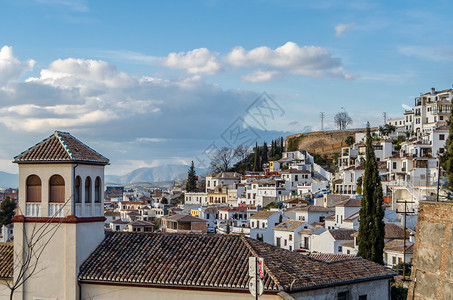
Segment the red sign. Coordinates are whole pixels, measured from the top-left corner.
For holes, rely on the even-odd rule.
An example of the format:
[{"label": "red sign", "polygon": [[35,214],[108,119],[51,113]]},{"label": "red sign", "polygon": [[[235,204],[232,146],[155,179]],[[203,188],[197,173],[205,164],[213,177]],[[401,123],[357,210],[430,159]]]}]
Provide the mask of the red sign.
[{"label": "red sign", "polygon": [[262,258],[258,258],[259,272],[258,270],[259,278],[264,278],[264,262]]}]

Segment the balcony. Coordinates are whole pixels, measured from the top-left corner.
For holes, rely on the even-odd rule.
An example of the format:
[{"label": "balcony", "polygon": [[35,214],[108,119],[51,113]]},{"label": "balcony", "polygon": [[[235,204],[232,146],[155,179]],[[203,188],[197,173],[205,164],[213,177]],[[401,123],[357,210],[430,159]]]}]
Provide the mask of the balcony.
[{"label": "balcony", "polygon": [[39,217],[41,216],[40,211],[40,207],[41,203],[26,203],[26,216],[29,217]]},{"label": "balcony", "polygon": [[51,217],[61,217],[65,216],[63,214],[64,203],[49,203],[48,212],[48,216]]}]

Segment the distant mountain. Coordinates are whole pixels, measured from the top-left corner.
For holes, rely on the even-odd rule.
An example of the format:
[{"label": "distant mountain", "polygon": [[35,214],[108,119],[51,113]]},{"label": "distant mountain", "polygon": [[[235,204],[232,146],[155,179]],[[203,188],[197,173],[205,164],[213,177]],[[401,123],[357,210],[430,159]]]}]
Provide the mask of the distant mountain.
[{"label": "distant mountain", "polygon": [[[146,168],[142,168],[136,169],[127,174],[122,176],[112,175],[106,175],[104,180],[108,183],[115,183],[122,184],[138,182],[158,182],[169,181],[179,179],[183,179],[187,177],[187,173],[190,166],[181,164],[179,165],[166,165],[155,167]],[[208,173],[208,169],[196,168],[195,166],[196,174],[199,175],[205,175]]]},{"label": "distant mountain", "polygon": [[18,174],[13,174],[5,172],[0,171],[0,187],[7,188],[11,187],[12,188],[17,188],[18,186]]}]

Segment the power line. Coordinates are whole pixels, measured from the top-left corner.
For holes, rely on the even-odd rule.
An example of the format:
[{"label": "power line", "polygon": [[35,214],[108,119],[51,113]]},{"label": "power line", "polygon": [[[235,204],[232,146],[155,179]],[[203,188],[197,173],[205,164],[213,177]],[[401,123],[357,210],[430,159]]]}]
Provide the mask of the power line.
[{"label": "power line", "polygon": [[321,131],[325,130],[324,129],[324,120],[325,114],[324,112],[320,112],[321,122]]}]

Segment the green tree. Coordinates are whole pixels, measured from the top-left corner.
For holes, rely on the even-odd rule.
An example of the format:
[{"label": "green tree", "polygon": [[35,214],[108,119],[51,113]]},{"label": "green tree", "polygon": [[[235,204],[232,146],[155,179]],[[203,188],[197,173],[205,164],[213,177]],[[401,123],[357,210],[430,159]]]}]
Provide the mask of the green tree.
[{"label": "green tree", "polygon": [[283,218],[281,213],[279,216],[279,222],[278,220],[279,224],[283,222],[282,221]]},{"label": "green tree", "polygon": [[229,223],[227,223],[226,228],[226,234],[230,234],[230,227]]},{"label": "green tree", "polygon": [[[453,118],[453,111],[451,109],[450,117],[448,122],[449,126],[449,134],[448,138],[446,142],[445,149],[446,150],[440,158],[441,165],[447,174],[448,178],[448,182],[446,187],[447,189],[447,196],[450,200],[453,199],[453,128],[452,124]],[[453,109],[453,104],[451,108]]]},{"label": "green tree", "polygon": [[7,225],[11,223],[11,219],[13,218],[15,214],[15,210],[17,206],[15,200],[10,198],[8,195],[1,203],[0,206],[0,226]]},{"label": "green tree", "polygon": [[385,225],[383,221],[384,214],[383,201],[383,196],[382,187],[379,175],[378,167],[373,149],[369,123],[367,124],[366,145],[366,152],[365,169],[363,177],[363,196],[361,202],[359,231],[358,236],[358,256],[383,265],[383,256],[385,229]]},{"label": "green tree", "polygon": [[194,162],[192,160],[191,166],[188,171],[188,174],[186,186],[186,191],[189,192],[195,192],[197,191],[196,178],[196,174],[194,166]]},{"label": "green tree", "polygon": [[262,148],[261,157],[261,164],[269,163],[268,162],[268,149],[267,144],[265,141]]},{"label": "green tree", "polygon": [[354,141],[354,137],[350,135],[346,137],[345,142],[349,147],[353,145]]},{"label": "green tree", "polygon": [[362,181],[363,179],[361,175],[357,180],[356,184],[357,186],[356,193],[358,194],[362,194]]},{"label": "green tree", "polygon": [[164,198],[161,199],[160,203],[163,204],[168,204],[168,199],[164,197]]}]

